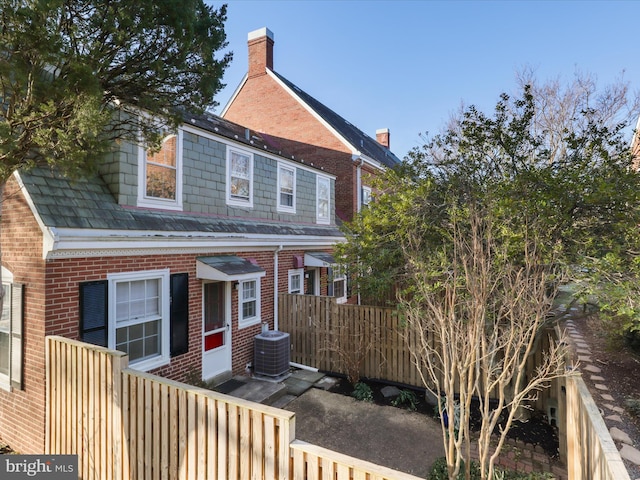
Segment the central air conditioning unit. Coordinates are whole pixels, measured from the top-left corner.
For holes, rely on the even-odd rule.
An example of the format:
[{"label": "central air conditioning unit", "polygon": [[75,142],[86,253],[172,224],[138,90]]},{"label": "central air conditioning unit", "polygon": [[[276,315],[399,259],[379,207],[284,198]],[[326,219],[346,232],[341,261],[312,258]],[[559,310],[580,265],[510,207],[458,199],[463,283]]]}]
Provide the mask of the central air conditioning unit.
[{"label": "central air conditioning unit", "polygon": [[285,374],[289,372],[290,355],[290,341],[288,333],[279,331],[265,331],[255,336],[254,342],[254,374],[272,377],[277,377]]}]

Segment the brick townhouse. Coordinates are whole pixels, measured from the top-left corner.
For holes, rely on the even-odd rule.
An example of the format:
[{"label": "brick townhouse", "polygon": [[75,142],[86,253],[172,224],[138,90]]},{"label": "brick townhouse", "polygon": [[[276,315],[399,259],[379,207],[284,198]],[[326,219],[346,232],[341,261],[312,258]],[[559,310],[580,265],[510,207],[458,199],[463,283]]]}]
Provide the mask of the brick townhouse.
[{"label": "brick townhouse", "polygon": [[332,271],[332,246],[344,239],[335,222],[335,175],[284,153],[255,131],[216,116],[188,116],[178,131],[166,133],[160,152],[149,152],[143,147],[123,142],[101,162],[98,176],[72,181],[45,167],[15,173],[4,189],[1,237],[3,286],[7,295],[0,322],[0,438],[22,453],[43,453],[45,399],[44,336],[60,335],[128,352],[130,367],[179,380],[195,374],[204,379],[221,379],[244,371],[253,358],[253,341],[263,328],[277,329],[277,293],[332,294],[346,301],[346,280]]}]

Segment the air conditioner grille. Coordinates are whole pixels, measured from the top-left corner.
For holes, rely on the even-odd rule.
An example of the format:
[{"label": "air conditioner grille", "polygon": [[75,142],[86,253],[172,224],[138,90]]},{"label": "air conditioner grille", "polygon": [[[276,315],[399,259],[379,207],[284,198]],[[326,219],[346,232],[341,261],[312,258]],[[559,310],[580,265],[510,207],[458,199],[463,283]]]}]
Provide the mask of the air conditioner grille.
[{"label": "air conditioner grille", "polygon": [[288,373],[290,360],[290,347],[289,334],[285,332],[275,331],[267,331],[255,336],[254,342],[254,374],[276,377]]}]

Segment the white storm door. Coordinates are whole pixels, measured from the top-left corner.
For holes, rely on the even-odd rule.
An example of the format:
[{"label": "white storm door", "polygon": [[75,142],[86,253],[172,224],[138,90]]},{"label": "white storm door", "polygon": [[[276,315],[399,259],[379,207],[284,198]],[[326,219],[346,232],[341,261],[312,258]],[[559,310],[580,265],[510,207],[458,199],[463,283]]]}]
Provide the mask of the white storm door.
[{"label": "white storm door", "polygon": [[307,283],[306,292],[307,295],[311,295],[320,296],[320,269],[313,267],[308,267],[305,271],[306,275],[306,285]]},{"label": "white storm door", "polygon": [[231,345],[230,312],[228,299],[230,292],[229,282],[204,283],[203,288],[203,330],[202,379],[207,380],[225,372],[231,371]]}]

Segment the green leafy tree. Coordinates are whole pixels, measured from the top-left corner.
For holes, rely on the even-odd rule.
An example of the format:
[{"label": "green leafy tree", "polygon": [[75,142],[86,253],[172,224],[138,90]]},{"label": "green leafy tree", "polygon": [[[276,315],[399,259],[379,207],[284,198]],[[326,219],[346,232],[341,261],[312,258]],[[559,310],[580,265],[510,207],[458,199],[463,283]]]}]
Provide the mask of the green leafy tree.
[{"label": "green leafy tree", "polygon": [[48,164],[71,178],[94,172],[102,156],[119,140],[143,141],[152,144],[159,140],[158,123],[170,128],[180,124],[183,111],[200,112],[215,104],[214,96],[223,86],[221,78],[232,57],[230,53],[218,54],[226,45],[224,28],[226,5],[216,9],[199,0],[142,0],[134,2],[123,0],[90,1],[76,0],[0,0],[0,199],[7,181],[15,170]]},{"label": "green leafy tree", "polygon": [[[4,184],[14,170],[41,164],[54,165],[69,176],[79,175],[93,169],[101,156],[116,139],[131,138],[155,139],[157,121],[174,126],[180,123],[180,112],[186,110],[199,112],[214,104],[214,95],[222,88],[221,75],[231,59],[231,53],[216,56],[217,52],[226,46],[224,28],[226,5],[217,10],[200,0],[85,1],[77,0],[0,0],[0,184]],[[139,115],[148,112],[150,116]]]},{"label": "green leafy tree", "polygon": [[[398,284],[398,301],[407,327],[421,339],[411,352],[423,376],[424,385],[443,398],[440,413],[459,412],[459,422],[442,423],[450,478],[455,478],[462,465],[469,465],[469,438],[468,421],[472,395],[480,400],[481,424],[479,438],[480,462],[483,478],[490,478],[497,454],[488,454],[491,437],[498,431],[499,448],[514,419],[552,379],[563,374],[561,344],[550,341],[546,355],[533,376],[523,377],[524,364],[548,326],[552,299],[559,284],[570,280],[582,286],[612,317],[624,319],[623,329],[639,329],[636,303],[639,276],[640,177],[634,168],[629,139],[625,138],[630,119],[637,118],[636,104],[624,101],[625,87],[606,89],[604,95],[596,96],[595,86],[580,77],[564,91],[557,84],[547,88],[535,83],[524,85],[519,96],[502,95],[492,115],[486,115],[471,105],[452,121],[446,131],[411,152],[400,169],[388,172],[379,184],[377,197],[347,228],[348,242],[338,248],[344,260],[357,273],[358,289],[373,297],[390,283]],[[551,111],[571,112],[553,118]]]}]

